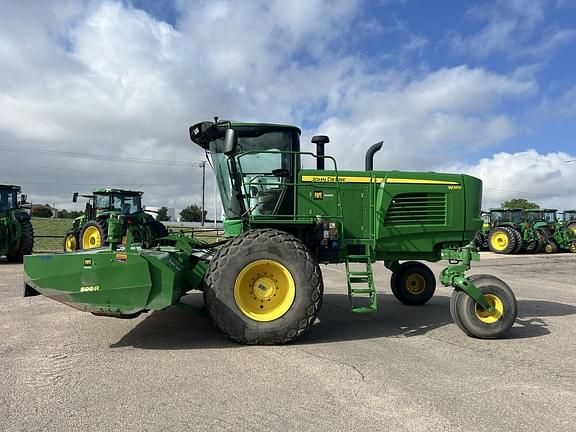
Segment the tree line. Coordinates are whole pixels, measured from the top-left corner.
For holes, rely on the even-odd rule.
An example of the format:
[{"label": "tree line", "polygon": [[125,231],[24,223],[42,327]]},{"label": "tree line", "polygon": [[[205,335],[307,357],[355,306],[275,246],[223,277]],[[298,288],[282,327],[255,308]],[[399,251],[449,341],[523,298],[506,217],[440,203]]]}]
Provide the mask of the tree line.
[{"label": "tree line", "polygon": [[[195,204],[192,204],[180,211],[180,220],[184,222],[200,222],[202,219],[202,211],[201,207]],[[31,210],[32,216],[40,218],[50,218],[54,216],[54,212],[47,203],[45,206],[36,207]],[[84,214],[84,211],[71,211],[64,209],[57,211],[56,217],[66,219],[73,219]],[[161,222],[170,220],[167,207],[163,206],[157,211],[156,220]],[[204,210],[204,220],[206,220],[207,212],[208,211]]]}]

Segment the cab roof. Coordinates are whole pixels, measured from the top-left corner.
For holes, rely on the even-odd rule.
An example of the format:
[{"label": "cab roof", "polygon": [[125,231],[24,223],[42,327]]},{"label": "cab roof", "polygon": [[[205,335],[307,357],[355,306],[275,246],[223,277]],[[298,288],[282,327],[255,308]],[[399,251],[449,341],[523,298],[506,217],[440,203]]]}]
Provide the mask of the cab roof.
[{"label": "cab roof", "polygon": [[19,192],[21,189],[21,187],[19,186],[14,185],[0,184],[0,190],[14,190]]},{"label": "cab roof", "polygon": [[144,193],[141,191],[136,191],[120,189],[112,188],[100,188],[98,189],[94,189],[92,192],[95,194],[112,194],[114,193],[128,195],[141,195]]},{"label": "cab roof", "polygon": [[216,122],[206,121],[197,123],[189,128],[189,132],[191,140],[202,148],[207,149],[211,141],[219,138],[223,138],[227,129],[232,128],[238,131],[239,136],[249,136],[252,134],[256,136],[269,131],[290,130],[301,136],[301,131],[298,127],[291,125],[268,123],[252,123],[227,120],[220,120]]}]

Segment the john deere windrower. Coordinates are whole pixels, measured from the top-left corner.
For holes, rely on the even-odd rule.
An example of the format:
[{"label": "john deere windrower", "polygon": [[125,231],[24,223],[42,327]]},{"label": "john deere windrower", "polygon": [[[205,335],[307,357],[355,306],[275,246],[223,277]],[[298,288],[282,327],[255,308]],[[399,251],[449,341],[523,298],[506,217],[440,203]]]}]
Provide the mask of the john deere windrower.
[{"label": "john deere windrower", "polygon": [[304,334],[319,313],[323,294],[322,264],[344,263],[352,312],[364,313],[377,311],[376,286],[385,283],[374,279],[372,268],[379,261],[392,271],[390,286],[395,298],[407,305],[423,305],[435,292],[436,278],[428,266],[416,260],[435,261],[446,259],[450,263],[438,276],[442,285],[454,287],[450,310],[456,324],[471,337],[499,338],[513,326],[517,312],[516,299],[508,285],[496,277],[485,275],[465,276],[471,262],[480,259],[470,243],[480,228],[481,180],[467,175],[426,172],[374,171],[372,160],[382,143],[375,144],[367,151],[365,171],[341,171],[332,157],[325,155],[326,136],[316,136],[311,140],[317,147],[316,154],[300,150],[300,130],[292,126],[221,121],[198,123],[190,128],[191,140],[208,152],[218,183],[225,216],[224,226],[227,240],[211,246],[182,236],[171,236],[175,245],[144,248],[129,237],[122,243],[120,216],[111,217],[108,227],[109,247],[74,253],[25,257],[26,295],[42,294],[85,311],[97,314],[125,317],[174,305],[189,290],[203,290],[206,308],[216,325],[233,340],[251,344],[287,343]]}]

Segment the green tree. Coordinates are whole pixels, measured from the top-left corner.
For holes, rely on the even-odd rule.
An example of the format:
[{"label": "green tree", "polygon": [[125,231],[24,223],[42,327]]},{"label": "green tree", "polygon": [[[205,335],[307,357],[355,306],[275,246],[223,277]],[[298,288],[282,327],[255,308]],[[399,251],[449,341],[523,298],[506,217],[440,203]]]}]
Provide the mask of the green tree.
[{"label": "green tree", "polygon": [[[200,222],[202,218],[201,219],[202,212],[201,208],[197,204],[193,204],[183,209],[180,213],[181,221],[188,222]],[[207,211],[204,211],[204,215],[206,218]]]},{"label": "green tree", "polygon": [[156,218],[156,220],[161,222],[170,220],[170,218],[168,215],[168,208],[163,206],[158,211]]},{"label": "green tree", "polygon": [[524,210],[529,209],[539,208],[540,206],[539,204],[532,202],[522,198],[514,198],[507,201],[502,202],[501,205],[502,208],[519,208]]}]

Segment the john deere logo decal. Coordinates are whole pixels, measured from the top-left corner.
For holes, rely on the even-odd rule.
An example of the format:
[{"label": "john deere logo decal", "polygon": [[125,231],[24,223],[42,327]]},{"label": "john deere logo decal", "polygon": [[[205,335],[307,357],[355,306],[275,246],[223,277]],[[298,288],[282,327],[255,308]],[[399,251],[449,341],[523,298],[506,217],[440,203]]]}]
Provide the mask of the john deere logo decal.
[{"label": "john deere logo decal", "polygon": [[323,192],[324,191],[314,191],[313,194],[313,199],[316,200],[323,200],[324,195]]},{"label": "john deere logo decal", "polygon": [[83,264],[84,268],[91,268],[93,265],[93,260],[90,258],[86,258],[83,260]]}]

